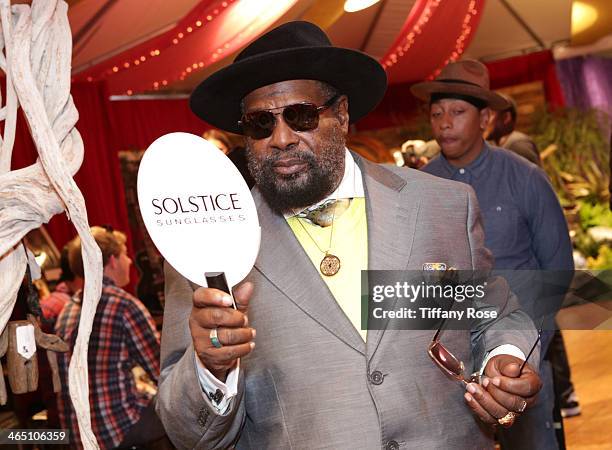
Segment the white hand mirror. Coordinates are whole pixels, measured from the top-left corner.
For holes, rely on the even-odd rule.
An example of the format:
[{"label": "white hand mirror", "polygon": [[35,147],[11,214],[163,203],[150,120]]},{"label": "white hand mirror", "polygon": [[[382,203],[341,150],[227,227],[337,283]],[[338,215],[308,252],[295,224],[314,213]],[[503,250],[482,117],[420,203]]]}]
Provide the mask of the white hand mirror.
[{"label": "white hand mirror", "polygon": [[166,260],[181,274],[198,285],[207,286],[205,272],[224,272],[230,288],[242,281],[251,270],[258,254],[260,242],[260,228],[254,202],[247,185],[235,166],[217,147],[200,137],[187,133],[170,133],[159,138],[149,146],[142,159],[138,174],[137,187],[140,210],[146,227],[153,241]]}]

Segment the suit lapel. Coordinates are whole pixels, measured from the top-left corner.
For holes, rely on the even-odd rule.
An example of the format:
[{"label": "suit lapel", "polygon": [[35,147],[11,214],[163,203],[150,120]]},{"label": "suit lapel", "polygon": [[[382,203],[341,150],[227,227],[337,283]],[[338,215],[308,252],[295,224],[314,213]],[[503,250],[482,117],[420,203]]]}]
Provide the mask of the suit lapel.
[{"label": "suit lapel", "polygon": [[[400,195],[400,191],[406,188],[407,183],[404,179],[381,166],[367,161],[354,155],[363,173],[366,198],[367,221],[368,227],[368,270],[406,270],[412,248],[421,197],[415,188],[413,196]],[[384,333],[387,321],[382,329],[368,331],[366,354],[369,361],[376,351]],[[409,186],[412,190],[415,186]]]},{"label": "suit lapel", "polygon": [[337,303],[330,291],[282,216],[272,211],[257,189],[253,189],[253,195],[258,212],[262,231],[261,250],[254,267],[291,301],[305,313],[339,339],[361,353],[365,355],[365,344],[358,332]]},{"label": "suit lapel", "polygon": [[[374,354],[384,333],[384,329],[368,331],[367,345],[340,307],[282,216],[272,211],[256,188],[253,192],[262,230],[261,250],[254,267],[292,302],[314,320],[338,338],[370,359]],[[362,172],[365,192],[368,233],[368,269],[373,270],[403,270],[407,268],[414,237],[420,202],[420,196],[416,187],[414,196],[399,196],[407,183],[404,179],[379,165],[371,163],[354,154],[353,155]]]}]

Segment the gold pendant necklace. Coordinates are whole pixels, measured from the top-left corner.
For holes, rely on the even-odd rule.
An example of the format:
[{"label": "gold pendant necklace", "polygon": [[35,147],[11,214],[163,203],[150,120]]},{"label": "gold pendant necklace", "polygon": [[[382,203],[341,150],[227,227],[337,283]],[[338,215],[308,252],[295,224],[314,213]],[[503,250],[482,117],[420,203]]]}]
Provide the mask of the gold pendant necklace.
[{"label": "gold pendant necklace", "polygon": [[320,264],[320,270],[323,275],[328,276],[332,276],[338,273],[340,269],[341,265],[340,259],[336,256],[330,253],[326,253]]},{"label": "gold pendant necklace", "polygon": [[307,235],[312,241],[320,252],[325,254],[320,263],[320,272],[326,276],[333,276],[337,274],[342,266],[339,257],[330,253],[333,236],[335,217],[335,204],[334,207],[334,212],[332,218],[330,235],[329,244],[327,250],[323,251],[314,238],[310,234],[302,222],[302,219],[298,218],[298,222]]}]

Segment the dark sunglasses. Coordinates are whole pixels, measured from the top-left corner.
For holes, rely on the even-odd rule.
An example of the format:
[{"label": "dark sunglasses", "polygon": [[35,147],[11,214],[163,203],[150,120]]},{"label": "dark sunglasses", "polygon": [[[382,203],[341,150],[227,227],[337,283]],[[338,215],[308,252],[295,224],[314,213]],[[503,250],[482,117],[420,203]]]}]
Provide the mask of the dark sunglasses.
[{"label": "dark sunglasses", "polygon": [[434,336],[428,347],[428,353],[431,358],[446,375],[467,385],[467,384],[472,382],[476,383],[480,383],[480,375],[478,371],[473,373],[468,378],[464,373],[465,367],[463,361],[458,360],[439,340],[439,338],[442,328],[443,323]]},{"label": "dark sunglasses", "polygon": [[[441,324],[428,347],[428,353],[431,358],[446,375],[467,385],[472,382],[480,384],[480,372],[476,371],[467,378],[464,373],[464,363],[454,356],[439,340],[442,329],[446,320],[445,318]],[[542,325],[538,331],[538,336],[529,353],[522,364],[518,376],[520,377],[525,366],[540,340],[542,331]]]},{"label": "dark sunglasses", "polygon": [[[243,115],[238,124],[242,134],[256,140],[270,137],[276,125],[276,116],[282,114],[285,123],[293,130],[299,132],[315,130],[318,126],[320,113],[330,107],[342,96],[339,93],[331,98],[321,106],[306,102],[294,104],[268,110],[263,110],[251,112]],[[282,112],[271,112],[282,108]]]}]

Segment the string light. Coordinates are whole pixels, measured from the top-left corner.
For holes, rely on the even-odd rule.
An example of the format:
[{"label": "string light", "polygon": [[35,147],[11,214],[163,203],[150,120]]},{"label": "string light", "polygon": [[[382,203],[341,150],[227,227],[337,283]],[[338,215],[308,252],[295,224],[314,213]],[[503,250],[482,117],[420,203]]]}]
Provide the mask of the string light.
[{"label": "string light", "polygon": [[[426,25],[430,20],[442,0],[429,0],[425,6],[418,20],[402,41],[383,59],[382,64],[386,71],[398,62],[399,58],[405,55],[414,44],[418,35],[422,33]],[[456,38],[453,50],[445,62],[430,75],[427,79],[432,79],[439,74],[442,68],[450,62],[458,60],[464,52],[467,43],[470,36],[475,29],[472,22],[478,14],[477,4],[483,0],[470,0],[466,13],[461,24],[461,30],[459,36]]]},{"label": "string light", "polygon": [[478,12],[476,8],[477,0],[471,0],[468,6],[468,10],[463,20],[461,31],[455,42],[454,50],[441,66],[434,71],[427,79],[434,79],[441,71],[443,67],[452,62],[457,61],[464,52],[466,43],[470,35],[475,28],[470,24],[473,18],[477,16]]},{"label": "string light", "polygon": [[[147,56],[152,57],[159,56],[164,49],[174,45],[178,45],[181,39],[185,38],[187,33],[193,33],[205,27],[205,21],[211,22],[218,16],[223,13],[225,9],[238,0],[229,0],[224,1],[213,10],[208,12],[205,16],[189,20],[189,23],[181,23],[175,33],[170,34],[167,38],[166,43],[157,41],[160,48],[150,49],[146,54],[135,55],[127,61],[116,61],[116,64],[100,73],[88,75],[86,79],[91,82],[95,79],[101,79],[133,68],[147,61]],[[205,65],[203,61],[196,61],[189,67],[189,71],[203,68]],[[166,80],[156,81],[152,84],[155,89],[161,86],[167,86],[169,82]],[[130,96],[134,92],[133,89],[128,89],[124,92]],[[181,77],[186,76],[186,71],[183,71]]]},{"label": "string light", "polygon": [[[258,24],[254,21],[232,38],[214,51],[209,57],[209,62],[214,62],[228,49],[235,47],[235,43],[241,41],[245,35],[252,34]],[[181,31],[176,30],[176,34],[173,33],[168,39],[168,46],[180,44],[182,38],[185,37],[185,32],[189,33],[197,31],[193,26],[202,28],[206,25],[203,22],[204,18],[200,18],[191,25],[182,24]],[[199,60],[188,65],[176,75],[173,79],[183,81],[188,76],[201,69],[206,67],[206,61]],[[206,16],[206,20],[210,22],[223,12],[222,10],[239,0],[228,0],[221,4],[222,9],[215,9],[212,13]],[[168,86],[169,82],[167,78],[161,81],[157,80],[148,85],[157,90],[162,86]],[[159,55],[161,50],[155,49],[155,55]],[[141,55],[140,59],[143,63],[146,58]],[[442,0],[433,0],[438,3]]]},{"label": "string light", "polygon": [[401,57],[415,44],[416,36],[421,34],[424,27],[429,21],[437,7],[439,6],[442,0],[429,0],[423,10],[423,11],[415,24],[411,30],[394,50],[387,56],[383,59],[382,66],[386,70],[394,65],[398,62],[399,57]]},{"label": "string light", "polygon": [[[198,69],[206,67],[203,61],[195,62],[185,68],[179,77],[180,80],[184,80],[188,74],[190,74]],[[194,22],[193,26],[187,26],[185,29],[186,33],[191,33],[195,31],[195,27],[200,28],[204,25],[201,18]],[[179,44],[180,40],[185,37],[185,32],[179,31],[172,40],[173,45]],[[223,11],[216,9],[211,14],[206,15],[206,20],[210,22]],[[223,10],[226,8],[232,3],[238,0],[230,0],[229,2],[225,1],[221,4]],[[158,90],[160,85],[159,81],[155,81],[153,84],[153,89]],[[160,54],[160,50],[158,49],[151,52],[151,56],[156,56]],[[161,83],[164,87],[168,85],[168,80],[163,80]],[[211,56],[216,59],[219,54],[216,53]],[[222,53],[223,49],[217,49],[218,53]],[[229,48],[229,43],[226,43],[224,47]],[[139,58],[142,60],[143,57]]]},{"label": "string light", "polygon": [[[253,31],[255,24],[250,24],[247,28],[241,31],[234,39],[223,44],[223,47],[217,48],[210,56],[212,61],[218,60],[220,56],[225,50],[230,48],[233,41],[237,41],[242,39],[244,35]],[[197,61],[185,67],[176,78],[182,82],[187,76],[192,74],[198,70],[206,67],[206,63],[203,61]],[[180,39],[185,35],[180,31],[173,40],[173,44],[178,44]],[[212,14],[205,17],[209,22],[215,18],[213,15],[217,15],[221,12],[218,10],[214,10]],[[228,2],[223,2],[221,6],[225,8],[235,1],[238,0],[232,0]],[[160,86],[160,82],[156,80],[153,84],[153,89],[157,90]],[[164,79],[161,83],[162,86],[167,86],[169,81]],[[199,20],[195,22],[196,27],[203,25],[201,21]],[[186,30],[189,32],[189,26]]]}]

